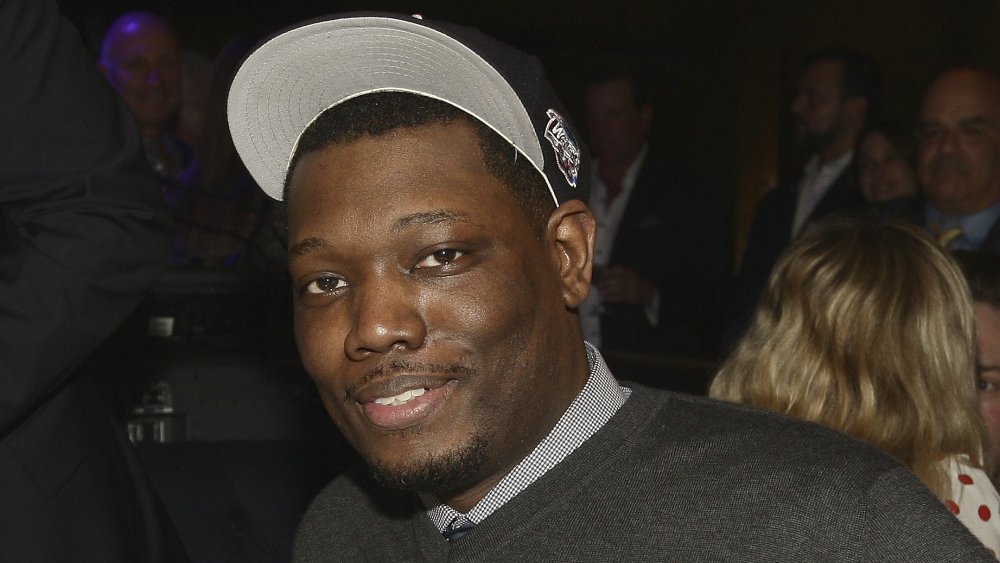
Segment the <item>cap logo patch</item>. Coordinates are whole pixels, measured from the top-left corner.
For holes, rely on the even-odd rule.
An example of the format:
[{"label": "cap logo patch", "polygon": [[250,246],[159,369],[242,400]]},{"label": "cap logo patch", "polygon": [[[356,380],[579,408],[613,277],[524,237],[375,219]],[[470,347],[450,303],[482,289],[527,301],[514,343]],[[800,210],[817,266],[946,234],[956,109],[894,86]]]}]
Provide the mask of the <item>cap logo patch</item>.
[{"label": "cap logo patch", "polygon": [[571,132],[566,126],[564,118],[552,108],[546,111],[549,118],[543,135],[551,144],[554,150],[558,166],[570,186],[576,188],[580,164],[580,150]]}]

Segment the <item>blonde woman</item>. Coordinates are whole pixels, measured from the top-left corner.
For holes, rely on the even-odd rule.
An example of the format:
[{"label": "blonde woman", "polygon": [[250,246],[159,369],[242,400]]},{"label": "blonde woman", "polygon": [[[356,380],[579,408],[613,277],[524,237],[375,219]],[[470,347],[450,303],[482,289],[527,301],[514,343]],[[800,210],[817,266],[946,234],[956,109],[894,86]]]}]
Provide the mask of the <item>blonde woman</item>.
[{"label": "blonde woman", "polygon": [[989,549],[1000,553],[1000,498],[986,474],[991,474],[988,437],[978,409],[974,341],[974,317],[968,288],[956,264],[916,227],[902,222],[865,218],[833,220],[818,226],[789,248],[775,267],[751,327],[730,358],[724,363],[709,390],[712,397],[753,405],[826,425],[884,449],[907,465]]}]

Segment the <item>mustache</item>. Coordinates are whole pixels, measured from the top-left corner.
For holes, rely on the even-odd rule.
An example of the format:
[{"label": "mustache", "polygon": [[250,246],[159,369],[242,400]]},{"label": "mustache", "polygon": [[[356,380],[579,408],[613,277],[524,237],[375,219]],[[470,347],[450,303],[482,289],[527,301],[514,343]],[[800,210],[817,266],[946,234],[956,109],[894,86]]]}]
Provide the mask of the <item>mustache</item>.
[{"label": "mustache", "polygon": [[348,396],[353,396],[356,391],[376,379],[389,375],[397,374],[416,375],[432,374],[436,375],[447,374],[459,374],[467,376],[474,375],[477,370],[468,366],[457,364],[450,364],[428,363],[397,359],[393,359],[382,363],[367,372],[357,381],[352,384],[347,391]]},{"label": "mustache", "polygon": [[943,155],[934,159],[931,164],[930,168],[931,174],[936,174],[944,172],[953,173],[953,172],[968,173],[968,167],[962,159],[952,155]]}]

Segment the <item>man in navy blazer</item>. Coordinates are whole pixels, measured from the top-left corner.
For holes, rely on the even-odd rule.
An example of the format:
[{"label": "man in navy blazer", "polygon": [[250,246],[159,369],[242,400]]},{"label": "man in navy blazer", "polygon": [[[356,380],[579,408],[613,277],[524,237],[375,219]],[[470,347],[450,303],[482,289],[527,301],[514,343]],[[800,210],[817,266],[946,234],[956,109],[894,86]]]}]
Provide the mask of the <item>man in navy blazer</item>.
[{"label": "man in navy blazer", "polygon": [[729,272],[729,234],[726,212],[704,183],[653,149],[648,142],[652,126],[653,108],[641,82],[629,68],[616,68],[605,71],[590,83],[586,101],[588,131],[595,160],[595,176],[590,205],[598,221],[595,257],[595,289],[581,309],[586,339],[606,351],[668,355],[688,358],[712,356],[718,332],[718,306]]},{"label": "man in navy blazer", "polygon": [[858,136],[877,109],[880,97],[880,74],[876,65],[867,55],[849,49],[831,48],[812,53],[804,59],[796,94],[790,107],[793,120],[793,142],[809,157],[804,167],[785,177],[774,189],[767,193],[758,205],[735,285],[726,340],[732,344],[742,334],[775,263],[788,244],[816,221],[833,214],[848,213],[861,208],[865,202],[858,188],[854,157],[854,150]]},{"label": "man in navy blazer", "polygon": [[990,72],[973,68],[953,68],[944,72],[934,80],[925,94],[921,110],[918,173],[926,198],[922,209],[917,210],[926,228],[934,233],[953,232],[948,245],[953,250],[982,250],[1000,251],[1000,229],[997,225],[1000,214],[1000,78]]}]

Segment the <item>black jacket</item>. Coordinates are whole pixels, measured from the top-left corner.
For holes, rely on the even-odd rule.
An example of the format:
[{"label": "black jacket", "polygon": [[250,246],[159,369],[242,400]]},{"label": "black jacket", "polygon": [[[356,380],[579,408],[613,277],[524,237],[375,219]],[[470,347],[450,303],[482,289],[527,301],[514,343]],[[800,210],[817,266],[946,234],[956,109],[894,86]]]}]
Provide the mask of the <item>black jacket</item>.
[{"label": "black jacket", "polygon": [[139,135],[129,113],[101,76],[70,25],[59,16],[51,0],[9,0],[0,3],[0,201],[3,225],[0,234],[0,561],[148,562],[180,559],[163,513],[151,492],[123,434],[90,381],[77,377],[74,370],[125,318],[157,277],[166,261],[169,225],[159,189],[140,151]]}]

